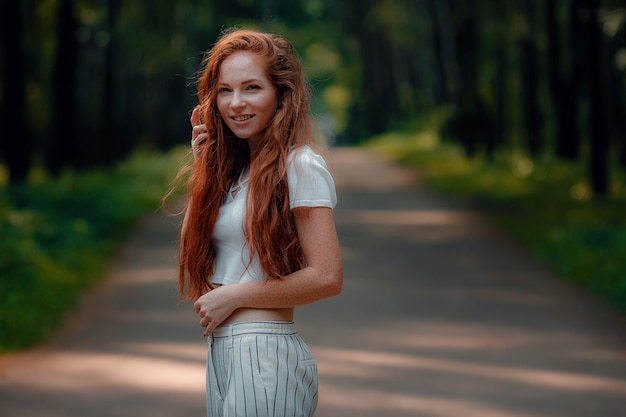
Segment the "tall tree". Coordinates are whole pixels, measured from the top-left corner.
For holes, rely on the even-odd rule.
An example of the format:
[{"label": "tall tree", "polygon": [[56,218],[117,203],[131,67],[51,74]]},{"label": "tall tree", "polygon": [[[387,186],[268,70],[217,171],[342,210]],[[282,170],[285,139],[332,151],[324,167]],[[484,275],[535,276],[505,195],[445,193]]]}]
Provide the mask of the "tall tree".
[{"label": "tall tree", "polygon": [[[26,69],[22,47],[23,41],[23,31],[21,7],[21,3],[16,1],[2,1],[0,7],[2,50],[2,84],[0,89],[3,93],[0,109],[0,124],[3,128],[3,138],[0,142],[0,152],[8,168],[11,182],[16,183],[23,182],[29,173],[33,148],[33,134],[26,121],[25,78]],[[12,135],[8,132],[17,132]]]},{"label": "tall tree", "polygon": [[440,62],[440,69],[444,82],[446,99],[454,98],[458,93],[460,82],[460,73],[455,44],[454,34],[455,30],[451,15],[450,5],[448,0],[431,0],[431,9],[433,14],[434,28],[436,32],[436,41],[435,46],[437,61]]},{"label": "tall tree", "polygon": [[493,134],[488,137],[484,147],[489,161],[494,160],[496,148],[506,141],[507,129],[508,90],[507,85],[508,68],[507,43],[509,37],[507,33],[510,26],[507,5],[500,0],[493,0],[491,4],[494,20],[495,29],[494,44],[495,74],[491,88],[493,91],[494,113],[494,119]]},{"label": "tall tree", "polygon": [[546,4],[547,14],[549,82],[555,118],[555,136],[554,151],[557,156],[570,160],[576,160],[580,157],[581,127],[579,123],[580,105],[584,89],[584,67],[587,36],[585,35],[586,25],[584,21],[586,17],[581,6],[581,0],[573,0],[565,2],[567,8],[566,25],[561,34],[564,40],[559,42],[558,3],[554,0],[548,0]]},{"label": "tall tree", "polygon": [[99,142],[109,144],[102,148],[103,152],[99,162],[109,163],[124,155],[128,151],[129,141],[124,138],[117,135],[116,111],[116,97],[115,93],[117,85],[116,73],[117,65],[117,49],[119,38],[117,34],[116,25],[117,18],[120,8],[120,0],[109,0],[107,22],[107,27],[110,37],[109,43],[106,47],[106,52],[104,66],[104,78],[102,99],[103,99],[102,107],[103,111],[102,120],[102,135]]},{"label": "tall tree", "polygon": [[622,21],[620,25],[612,30],[607,35],[607,56],[606,61],[609,65],[608,90],[610,94],[608,99],[610,110],[611,149],[615,149],[617,157],[616,160],[618,168],[626,169],[626,121],[624,117],[626,113],[625,90],[625,78],[626,74],[624,72],[625,64],[620,56],[623,49],[626,45],[626,23]]},{"label": "tall tree", "polygon": [[380,64],[376,61],[381,58],[378,54],[379,50],[373,42],[377,41],[373,31],[370,11],[374,5],[374,0],[367,0],[359,4],[352,2],[337,2],[339,11],[338,15],[342,22],[342,30],[350,37],[356,40],[353,50],[358,67],[359,79],[353,82],[352,86],[355,96],[350,111],[350,122],[346,136],[354,138],[362,138],[384,131],[384,102],[376,100],[383,92],[384,87],[380,82],[379,77],[383,77],[378,71]]},{"label": "tall tree", "polygon": [[449,98],[449,90],[448,86],[450,83],[449,79],[450,77],[446,68],[446,55],[444,51],[444,33],[443,20],[440,16],[439,8],[448,6],[440,0],[429,0],[428,5],[428,11],[431,17],[431,36],[435,58],[434,62],[436,67],[436,71],[437,77],[434,92],[434,99],[437,104],[448,102]]},{"label": "tall tree", "polygon": [[359,34],[361,39],[361,50],[363,61],[363,79],[370,85],[366,92],[367,96],[366,118],[368,133],[372,135],[383,133],[389,126],[388,121],[393,112],[393,104],[396,100],[396,91],[392,74],[393,60],[392,53],[393,47],[390,42],[388,33],[380,21],[376,21],[375,6],[375,0],[368,0],[366,9],[367,13],[365,22],[366,26],[362,27]]},{"label": "tall tree", "polygon": [[459,80],[458,87],[453,96],[455,107],[455,112],[451,119],[447,128],[450,135],[459,141],[468,156],[474,155],[480,147],[493,140],[493,120],[479,92],[478,83],[479,66],[477,48],[479,35],[476,4],[475,0],[458,0],[455,4],[453,19],[455,29],[454,42],[459,71]]},{"label": "tall tree", "polygon": [[589,140],[590,151],[589,170],[589,177],[593,194],[606,197],[608,189],[608,161],[609,133],[607,115],[606,93],[604,81],[606,74],[603,33],[599,20],[599,0],[584,0],[584,8],[590,17],[588,21],[589,28],[588,47],[589,84],[590,90],[589,97],[590,101]]},{"label": "tall tree", "polygon": [[78,165],[79,147],[75,128],[76,90],[76,77],[78,58],[78,47],[76,39],[77,24],[74,7],[75,0],[61,0],[58,10],[57,37],[57,48],[53,70],[52,98],[53,102],[52,133],[45,150],[44,157],[46,167],[52,174],[57,174],[67,165],[74,166]]},{"label": "tall tree", "polygon": [[538,155],[543,147],[542,129],[542,118],[538,93],[539,89],[538,85],[539,81],[539,62],[536,41],[533,36],[536,16],[535,13],[534,2],[531,0],[521,0],[521,8],[525,16],[526,26],[520,40],[521,56],[521,90],[522,94],[521,101],[522,106],[523,126],[527,148],[531,155]]},{"label": "tall tree", "polygon": [[555,136],[559,135],[563,129],[560,123],[560,115],[563,111],[563,95],[566,92],[563,84],[562,77],[563,70],[562,65],[563,57],[560,36],[561,26],[558,17],[558,0],[545,0],[546,23],[547,43],[547,63],[548,77],[552,109],[554,116],[554,124]]}]

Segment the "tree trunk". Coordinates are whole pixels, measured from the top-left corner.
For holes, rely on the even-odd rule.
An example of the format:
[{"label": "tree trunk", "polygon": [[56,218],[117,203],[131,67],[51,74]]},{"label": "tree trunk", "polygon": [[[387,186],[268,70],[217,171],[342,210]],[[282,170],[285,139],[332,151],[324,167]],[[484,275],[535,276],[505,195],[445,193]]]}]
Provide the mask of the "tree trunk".
[{"label": "tree trunk", "polygon": [[559,39],[559,35],[561,28],[557,19],[558,9],[557,0],[546,0],[545,4],[546,20],[548,77],[550,97],[550,102],[552,109],[552,114],[554,138],[555,144],[563,130],[561,124],[561,115],[564,106],[562,95],[565,94],[562,77],[562,65],[563,55],[561,52],[562,45]]},{"label": "tree trunk", "polygon": [[615,149],[617,166],[623,169],[626,168],[626,120],[623,119],[626,112],[624,97],[625,93],[624,86],[623,68],[615,62],[615,58],[624,45],[624,41],[626,34],[626,29],[623,24],[620,29],[612,36],[607,44],[607,53],[606,62],[609,63],[609,86],[607,91],[610,92],[609,100],[611,140],[610,149]]},{"label": "tree trunk", "polygon": [[589,178],[594,195],[603,197],[607,195],[608,187],[608,163],[609,131],[608,126],[604,78],[605,72],[604,57],[604,43],[602,32],[598,18],[599,0],[586,0],[585,3],[589,16],[588,58],[590,90],[590,115],[589,138],[590,144]]},{"label": "tree trunk", "polygon": [[261,0],[260,9],[260,13],[261,29],[267,31],[271,30],[271,25],[273,20],[277,19],[276,13],[277,9],[274,0]]},{"label": "tree trunk", "polygon": [[522,8],[527,21],[527,29],[520,41],[521,51],[521,71],[522,109],[525,135],[527,148],[531,155],[537,156],[541,151],[543,145],[542,130],[542,120],[539,103],[538,92],[538,58],[537,47],[532,35],[534,31],[534,23],[535,15],[532,0],[522,0]]},{"label": "tree trunk", "polygon": [[[76,39],[77,22],[74,16],[74,0],[61,0],[58,12],[57,35],[57,48],[52,78],[53,82],[52,92],[53,106],[52,135],[46,147],[44,158],[46,167],[52,174],[58,174],[66,165],[77,166],[80,153],[78,152],[79,144],[77,139],[75,123],[76,93],[76,77],[78,54],[78,47]],[[90,138],[84,138],[87,142]]]},{"label": "tree trunk", "polygon": [[[548,79],[551,93],[554,101],[558,98],[562,90],[561,83],[561,63],[562,59],[561,48],[559,37],[560,26],[557,17],[557,0],[545,0],[546,24],[546,29],[548,44]],[[558,111],[558,106],[554,106],[556,107]]]},{"label": "tree trunk", "polygon": [[[392,84],[391,67],[391,53],[388,38],[381,25],[372,18],[371,14],[374,7],[374,0],[368,0],[358,5],[350,3],[351,26],[347,29],[354,33],[359,40],[360,48],[360,58],[362,69],[362,76],[359,99],[361,116],[359,122],[362,126],[362,131],[365,136],[370,136],[382,133],[388,128],[388,121],[391,115],[392,109],[389,104],[394,98],[395,91]],[[370,22],[366,28],[366,22]]]},{"label": "tree trunk", "polygon": [[568,20],[567,43],[559,49],[569,52],[569,56],[564,62],[561,87],[555,103],[558,109],[557,113],[555,145],[555,153],[559,157],[574,161],[580,158],[581,127],[579,123],[580,117],[580,110],[579,105],[583,91],[585,52],[587,39],[585,33],[584,14],[581,10],[581,0],[572,0],[568,3]]},{"label": "tree trunk", "polygon": [[[3,91],[2,104],[0,108],[0,122],[3,127],[3,138],[0,142],[0,153],[8,167],[10,182],[19,184],[25,180],[30,170],[33,147],[33,135],[26,121],[25,78],[25,68],[22,47],[22,27],[21,4],[16,1],[2,1],[0,15],[3,62],[1,91]],[[8,132],[16,132],[15,136]]]},{"label": "tree trunk", "polygon": [[473,156],[476,152],[480,141],[484,140],[483,130],[485,126],[483,122],[484,110],[479,98],[476,84],[477,80],[476,44],[477,32],[476,12],[474,0],[465,0],[457,4],[455,20],[456,31],[455,36],[455,44],[457,53],[459,70],[459,84],[458,93],[455,97],[455,114],[452,118],[450,134],[459,141],[467,156]]},{"label": "tree trunk", "polygon": [[103,102],[102,105],[103,112],[102,119],[102,136],[99,138],[102,145],[103,154],[99,157],[97,162],[108,164],[116,160],[124,155],[128,151],[130,142],[125,135],[118,135],[116,129],[117,124],[116,115],[116,88],[117,50],[119,39],[115,31],[117,18],[120,6],[120,0],[109,0],[108,13],[108,28],[110,35],[110,40],[106,50],[104,69]]},{"label": "tree trunk", "polygon": [[443,29],[439,16],[438,7],[445,7],[440,0],[429,0],[428,5],[428,10],[431,17],[431,36],[435,61],[437,81],[434,90],[434,97],[435,105],[441,104],[449,101],[449,87],[450,83],[446,68],[443,40]]},{"label": "tree trunk", "polygon": [[444,76],[446,96],[453,100],[457,99],[460,82],[460,72],[455,43],[455,39],[454,35],[455,31],[454,23],[451,16],[450,6],[447,0],[431,0],[433,3],[435,18],[440,40],[440,51]]},{"label": "tree trunk", "polygon": [[500,38],[496,40],[495,52],[496,62],[494,82],[493,84],[495,105],[493,133],[490,140],[486,143],[486,154],[489,161],[493,161],[496,149],[499,145],[506,142],[507,130],[506,116],[508,92],[506,79],[508,66],[506,38],[505,34],[508,30],[508,18],[505,7],[500,0],[495,0],[493,4],[495,14],[495,18],[498,23],[498,31],[500,34]]}]

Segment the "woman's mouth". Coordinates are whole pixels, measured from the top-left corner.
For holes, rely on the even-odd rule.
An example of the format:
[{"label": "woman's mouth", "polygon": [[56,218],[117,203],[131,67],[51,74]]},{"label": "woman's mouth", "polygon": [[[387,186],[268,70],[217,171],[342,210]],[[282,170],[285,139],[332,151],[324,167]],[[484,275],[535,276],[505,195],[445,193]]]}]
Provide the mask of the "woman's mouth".
[{"label": "woman's mouth", "polygon": [[248,120],[254,117],[254,115],[244,115],[240,116],[234,116],[231,118],[235,121],[240,122]]}]

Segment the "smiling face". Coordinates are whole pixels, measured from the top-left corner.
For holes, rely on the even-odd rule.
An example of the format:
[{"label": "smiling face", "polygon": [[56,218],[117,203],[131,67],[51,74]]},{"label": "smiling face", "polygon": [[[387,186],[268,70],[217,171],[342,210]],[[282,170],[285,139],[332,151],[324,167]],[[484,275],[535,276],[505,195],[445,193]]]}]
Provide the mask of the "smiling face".
[{"label": "smiling face", "polygon": [[254,53],[245,51],[240,51],[234,53],[224,60],[221,64],[217,86],[217,106],[222,119],[230,130],[240,139],[248,139],[251,151],[253,151],[259,143],[265,130],[275,114],[278,103],[278,94],[276,88],[266,74],[263,59]]}]

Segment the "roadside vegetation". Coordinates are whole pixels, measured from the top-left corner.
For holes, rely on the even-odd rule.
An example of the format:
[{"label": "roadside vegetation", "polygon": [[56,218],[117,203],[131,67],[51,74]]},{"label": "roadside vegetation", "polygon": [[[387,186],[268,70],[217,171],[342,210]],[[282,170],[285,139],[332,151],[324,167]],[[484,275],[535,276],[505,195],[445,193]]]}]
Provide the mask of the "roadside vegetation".
[{"label": "roadside vegetation", "polygon": [[47,339],[63,321],[69,311],[76,307],[83,292],[103,276],[108,262],[142,217],[160,211],[160,201],[184,157],[184,150],[179,148],[165,154],[139,151],[111,169],[91,171],[79,174],[69,171],[52,180],[36,169],[32,172],[27,182],[20,186],[0,186],[0,294],[0,353],[28,348]]},{"label": "roadside vegetation", "polygon": [[[20,349],[45,339],[77,301],[77,294],[97,280],[111,255],[142,215],[156,209],[179,158],[137,151],[143,145],[164,153],[177,146],[189,128],[188,113],[197,103],[195,80],[204,54],[223,30],[231,26],[268,30],[290,39],[301,56],[312,86],[315,112],[323,122],[322,130],[340,145],[358,145],[363,138],[378,137],[370,144],[417,168],[432,187],[471,199],[558,273],[594,291],[626,311],[625,243],[626,109],[626,8],[623,1],[522,1],[309,0],[231,1],[181,0],[173,3],[142,0],[123,2],[44,0],[37,2],[2,1],[0,15],[11,19],[0,39],[0,61],[12,64],[0,66],[0,125],[10,126],[21,135],[0,140],[0,351]],[[431,125],[398,132],[396,127],[412,124],[416,115],[432,115]],[[117,167],[110,170],[91,170],[96,166]]]},{"label": "roadside vegetation", "polygon": [[404,164],[415,168],[428,186],[440,192],[468,199],[478,209],[484,211],[493,222],[529,248],[538,261],[547,266],[558,275],[591,291],[616,308],[626,313],[626,177],[616,169],[612,171],[612,186],[607,197],[593,197],[583,164],[560,161],[552,157],[531,158],[523,152],[510,150],[499,152],[490,162],[483,154],[468,158],[459,145],[442,141],[434,128],[415,131],[395,132],[374,137],[367,145],[390,156]]}]

